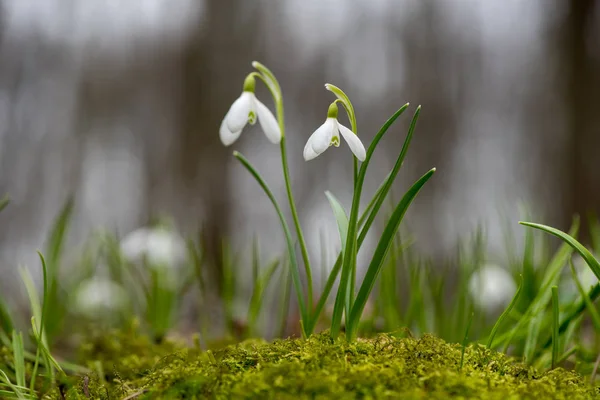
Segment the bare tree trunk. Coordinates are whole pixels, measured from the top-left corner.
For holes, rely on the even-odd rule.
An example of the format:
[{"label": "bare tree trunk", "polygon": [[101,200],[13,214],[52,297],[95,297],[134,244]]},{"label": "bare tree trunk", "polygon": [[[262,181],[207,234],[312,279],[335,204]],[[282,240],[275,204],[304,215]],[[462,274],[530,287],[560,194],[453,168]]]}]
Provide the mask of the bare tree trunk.
[{"label": "bare tree trunk", "polygon": [[560,39],[562,47],[563,70],[566,81],[566,91],[565,102],[568,134],[567,163],[564,173],[564,188],[566,199],[562,227],[568,227],[574,213],[581,215],[582,221],[581,238],[589,238],[586,219],[591,211],[597,215],[600,210],[600,120],[597,112],[600,101],[600,76],[597,72],[600,66],[591,53],[590,41],[595,8],[599,4],[594,0],[570,0]]},{"label": "bare tree trunk", "polygon": [[233,101],[241,93],[243,78],[251,69],[259,23],[256,8],[251,12],[255,15],[247,15],[243,0],[213,0],[207,2],[206,19],[202,34],[204,39],[200,41],[195,41],[192,48],[188,49],[183,65],[183,74],[185,78],[183,109],[183,127],[181,141],[181,155],[179,166],[184,185],[189,188],[194,188],[190,193],[197,193],[203,202],[204,209],[202,227],[211,277],[216,279],[220,289],[222,281],[222,240],[226,237],[229,223],[230,206],[229,201],[229,168],[231,164],[231,149],[223,146],[220,141],[218,132],[221,121]]}]

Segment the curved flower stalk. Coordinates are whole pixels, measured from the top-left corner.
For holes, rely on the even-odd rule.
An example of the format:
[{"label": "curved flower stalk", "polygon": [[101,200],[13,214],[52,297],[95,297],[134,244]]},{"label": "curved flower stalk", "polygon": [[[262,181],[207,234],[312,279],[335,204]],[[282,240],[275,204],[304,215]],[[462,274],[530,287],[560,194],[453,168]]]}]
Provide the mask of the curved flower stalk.
[{"label": "curved flower stalk", "polygon": [[244,127],[249,123],[253,126],[258,120],[267,139],[276,145],[281,141],[282,135],[277,120],[271,112],[256,96],[254,92],[255,88],[255,77],[251,74],[245,79],[243,91],[239,98],[233,103],[223,120],[219,132],[222,143],[226,146],[233,144],[240,136]]},{"label": "curved flower stalk", "polygon": [[361,161],[365,161],[366,153],[365,148],[356,134],[337,121],[338,108],[335,102],[330,105],[326,121],[310,136],[305,146],[303,156],[306,161],[312,160],[329,148],[331,146],[340,147],[340,133],[357,159]]}]

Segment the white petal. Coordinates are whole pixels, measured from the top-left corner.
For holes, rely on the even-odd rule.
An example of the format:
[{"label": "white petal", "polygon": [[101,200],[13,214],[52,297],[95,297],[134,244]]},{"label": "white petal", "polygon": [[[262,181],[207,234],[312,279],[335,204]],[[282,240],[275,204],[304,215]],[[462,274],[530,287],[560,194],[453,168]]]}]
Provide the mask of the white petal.
[{"label": "white petal", "polygon": [[231,132],[227,126],[227,115],[221,124],[219,134],[220,134],[220,138],[222,142],[225,146],[228,146],[232,144],[238,139],[241,134],[242,130],[235,132]]},{"label": "white petal", "polygon": [[255,97],[254,93],[245,91],[239,98],[235,100],[227,114],[225,119],[227,122],[227,126],[230,132],[236,132],[241,131],[248,122],[249,114],[253,109],[254,101]]},{"label": "white petal", "polygon": [[281,132],[278,123],[276,119],[270,110],[261,102],[257,99],[255,99],[256,108],[259,122],[265,134],[270,141],[275,144],[279,143],[281,140]]},{"label": "white petal", "polygon": [[354,134],[351,130],[339,123],[337,124],[343,137],[358,160],[364,161],[366,157],[366,152],[364,147],[362,143],[356,134]]},{"label": "white petal", "polygon": [[327,149],[330,145],[331,139],[335,126],[335,120],[332,118],[328,118],[309,138],[304,149],[304,159],[308,161],[315,158]]}]

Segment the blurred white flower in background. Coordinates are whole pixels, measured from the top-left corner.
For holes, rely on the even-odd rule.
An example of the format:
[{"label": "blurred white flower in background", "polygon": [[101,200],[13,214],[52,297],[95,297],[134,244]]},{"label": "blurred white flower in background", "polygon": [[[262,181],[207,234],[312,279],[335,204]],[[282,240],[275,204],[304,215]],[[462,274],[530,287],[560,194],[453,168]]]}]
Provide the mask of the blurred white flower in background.
[{"label": "blurred white flower in background", "polygon": [[[572,257],[573,264],[577,273],[577,276],[582,286],[585,290],[589,290],[591,286],[595,285],[599,282],[598,279],[591,269],[580,255],[577,255]],[[596,255],[593,256],[597,258]]]},{"label": "blurred white flower in background", "polygon": [[167,267],[173,269],[181,267],[184,263],[186,258],[186,247],[185,242],[181,236],[173,231],[163,227],[155,227],[153,228],[140,228],[128,234],[121,240],[120,245],[121,251],[126,260],[134,264],[141,264],[145,259],[151,267]]},{"label": "blurred white flower in background", "polygon": [[477,307],[484,310],[489,313],[495,312],[507,306],[513,297],[516,291],[516,285],[513,278],[506,269],[492,264],[486,264],[474,272],[469,281],[468,286],[469,292],[474,302]]},{"label": "blurred white flower in background", "polygon": [[[581,256],[577,254],[572,257],[572,261],[579,281],[582,287],[585,291],[589,291],[591,287],[595,285],[599,282],[598,279]],[[570,269],[570,265],[567,265],[563,271],[566,275],[566,279],[564,284],[563,297],[567,300],[573,301],[580,297],[580,293],[573,278],[572,273]]]},{"label": "blurred white flower in background", "polygon": [[97,319],[111,319],[126,309],[128,303],[128,299],[124,289],[119,285],[111,280],[100,278],[91,278],[80,284],[75,294],[75,311],[87,317]]}]

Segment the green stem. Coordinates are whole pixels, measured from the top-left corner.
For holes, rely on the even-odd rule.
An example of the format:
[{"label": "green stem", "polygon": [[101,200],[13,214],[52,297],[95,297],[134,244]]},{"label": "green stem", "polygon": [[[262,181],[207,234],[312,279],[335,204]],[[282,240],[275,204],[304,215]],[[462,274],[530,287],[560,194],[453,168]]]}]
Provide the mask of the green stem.
[{"label": "green stem", "polygon": [[[346,112],[351,125],[351,129],[354,134],[358,136],[356,117],[353,106],[348,96],[340,89],[332,85],[328,84],[326,88],[334,93],[339,98],[334,102],[338,102],[342,104]],[[356,281],[356,264],[357,250],[351,254],[352,260],[351,264],[352,268],[350,274],[346,296],[346,307],[345,311],[347,317],[348,316],[353,305]],[[358,181],[358,159],[353,155],[353,191],[356,192]],[[356,236],[354,238],[353,247],[357,249]]]},{"label": "green stem", "polygon": [[280,121],[280,128],[282,132],[282,138],[280,143],[282,164],[287,195],[299,243],[304,264],[307,281],[307,311],[310,319],[310,316],[313,304],[313,283],[309,257],[306,244],[299,220],[297,211],[291,187],[289,173],[285,143],[285,137],[283,129],[283,106],[282,104],[277,107],[278,120]]},{"label": "green stem", "polygon": [[256,61],[251,64],[260,72],[259,77],[265,84],[271,93],[275,104],[277,118],[282,137],[280,143],[281,157],[286,190],[287,195],[303,259],[307,281],[307,317],[310,317],[312,308],[313,286],[311,267],[306,244],[300,224],[296,207],[291,187],[285,142],[284,109],[281,88],[274,74],[266,67]]}]

